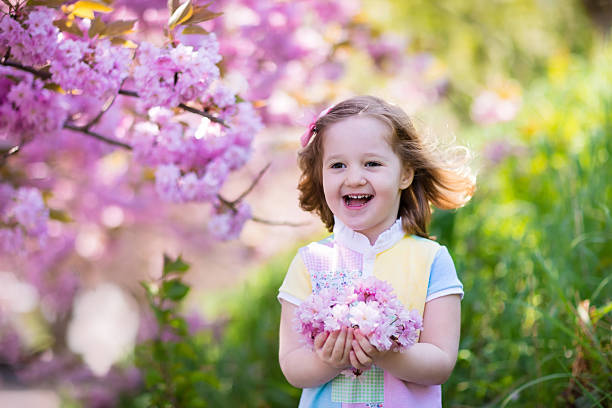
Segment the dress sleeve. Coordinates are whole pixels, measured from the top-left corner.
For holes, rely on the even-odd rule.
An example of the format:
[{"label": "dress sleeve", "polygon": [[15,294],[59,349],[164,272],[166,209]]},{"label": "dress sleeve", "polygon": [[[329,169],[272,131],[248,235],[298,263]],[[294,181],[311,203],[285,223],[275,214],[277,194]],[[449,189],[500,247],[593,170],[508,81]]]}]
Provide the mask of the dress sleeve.
[{"label": "dress sleeve", "polygon": [[300,254],[298,253],[293,259],[283,282],[279,289],[278,300],[283,299],[293,304],[298,305],[308,297],[312,291],[312,287],[310,275],[304,263]]},{"label": "dress sleeve", "polygon": [[426,302],[444,296],[454,294],[459,294],[463,299],[463,286],[457,275],[453,261],[446,247],[441,245],[432,263],[427,293]]}]

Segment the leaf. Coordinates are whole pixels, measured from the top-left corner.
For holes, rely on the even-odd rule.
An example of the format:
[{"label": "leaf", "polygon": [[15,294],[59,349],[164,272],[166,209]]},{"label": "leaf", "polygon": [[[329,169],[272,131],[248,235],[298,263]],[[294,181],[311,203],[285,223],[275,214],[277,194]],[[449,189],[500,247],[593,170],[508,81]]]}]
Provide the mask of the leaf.
[{"label": "leaf", "polygon": [[27,6],[32,7],[39,6],[43,6],[52,8],[59,7],[63,5],[69,1],[66,0],[28,0],[27,5]]},{"label": "leaf", "polygon": [[189,269],[190,265],[185,263],[180,256],[174,261],[170,259],[167,255],[164,254],[164,262],[163,275],[164,277],[173,272],[177,272],[180,274],[185,272]]},{"label": "leaf", "polygon": [[191,0],[187,0],[187,1],[177,8],[174,12],[170,17],[168,21],[168,26],[169,30],[173,30],[177,25],[179,25],[187,20],[192,17],[193,13],[193,7],[191,3]]},{"label": "leaf", "polygon": [[105,30],[106,28],[106,24],[98,17],[96,17],[92,22],[90,27],[88,31],[88,34],[89,38],[93,38],[97,35],[98,35],[102,34]]},{"label": "leaf", "polygon": [[163,377],[162,379],[161,373],[153,369],[150,369],[145,372],[144,379],[145,385],[149,388],[153,387],[156,384],[162,383],[163,381]]},{"label": "leaf", "polygon": [[106,25],[106,29],[102,33],[102,35],[110,37],[120,35],[126,34],[131,32],[137,20],[119,20],[110,23]]},{"label": "leaf", "polygon": [[153,296],[157,294],[159,288],[153,283],[143,281],[139,281],[140,285],[144,288],[149,295]]},{"label": "leaf", "polygon": [[59,84],[51,82],[46,82],[43,87],[45,89],[51,90],[52,91],[57,92],[61,94],[66,94],[65,90],[63,90]]},{"label": "leaf", "polygon": [[107,6],[107,5],[92,1],[80,0],[73,5],[72,14],[79,17],[93,20],[95,16],[94,17],[94,12],[101,12],[106,13],[114,11],[112,8]]},{"label": "leaf", "polygon": [[210,20],[211,20],[224,14],[221,12],[217,13],[211,11],[207,9],[208,5],[201,7],[195,7],[192,15],[190,19],[185,22],[191,24],[195,24]]},{"label": "leaf", "polygon": [[122,47],[134,49],[138,47],[138,44],[137,44],[130,40],[120,37],[112,37],[111,40],[111,44],[115,45],[116,46],[122,46]]},{"label": "leaf", "polygon": [[182,32],[182,34],[188,35],[193,34],[197,34],[204,35],[209,33],[208,31],[201,27],[197,25],[188,25]]},{"label": "leaf", "polygon": [[57,20],[53,21],[53,25],[57,27],[60,31],[69,33],[81,37],[83,36],[83,34],[76,24],[72,21],[70,21],[66,19],[60,19],[62,20]]},{"label": "leaf", "polygon": [[612,312],[612,300],[605,305],[598,308],[593,311],[593,317],[592,319],[594,324],[600,319],[607,314],[611,312]]},{"label": "leaf", "polygon": [[168,281],[164,282],[162,286],[163,292],[166,297],[174,301],[179,301],[185,297],[191,288],[177,279]]},{"label": "leaf", "polygon": [[65,223],[72,222],[73,220],[67,212],[62,210],[54,209],[50,208],[52,209],[49,209],[49,216],[51,219],[59,221]]}]

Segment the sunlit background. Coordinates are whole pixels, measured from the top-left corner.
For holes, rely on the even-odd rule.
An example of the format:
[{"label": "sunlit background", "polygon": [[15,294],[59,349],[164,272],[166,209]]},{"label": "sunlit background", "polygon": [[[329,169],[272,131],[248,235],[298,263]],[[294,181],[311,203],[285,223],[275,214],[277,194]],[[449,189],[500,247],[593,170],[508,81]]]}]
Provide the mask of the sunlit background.
[{"label": "sunlit background", "polygon": [[[51,211],[44,240],[30,240],[19,250],[5,242],[0,255],[0,407],[111,407],[186,406],[295,407],[301,391],[285,382],[277,362],[280,306],[275,296],[296,248],[327,234],[317,218],[298,209],[296,154],[301,134],[316,114],[331,103],[356,94],[374,94],[400,106],[410,114],[421,132],[445,142],[456,140],[470,147],[478,174],[477,192],[469,205],[457,211],[435,211],[430,233],[450,250],[464,286],[461,341],[456,370],[443,388],[443,404],[448,407],[511,406],[607,407],[612,405],[612,214],[612,49],[610,42],[612,3],[597,1],[474,0],[448,1],[326,1],[214,0],[210,8],[225,14],[201,25],[218,36],[225,82],[243,98],[253,102],[264,125],[253,141],[253,150],[245,166],[231,174],[221,191],[224,197],[237,198],[261,175],[246,199],[253,213],[237,239],[221,240],[211,226],[211,203],[167,204],[155,197],[152,170],[133,164],[130,150],[95,147],[104,142],[88,139],[86,148],[74,141],[76,133],[64,137],[53,161],[40,160],[34,142],[0,163],[0,175],[13,184],[27,177],[43,190],[45,203]],[[115,1],[111,19],[139,19],[131,38],[161,44],[169,15],[164,1]],[[127,105],[115,104],[96,128],[121,138],[131,126],[122,111]],[[167,277],[180,277],[164,287]]]}]

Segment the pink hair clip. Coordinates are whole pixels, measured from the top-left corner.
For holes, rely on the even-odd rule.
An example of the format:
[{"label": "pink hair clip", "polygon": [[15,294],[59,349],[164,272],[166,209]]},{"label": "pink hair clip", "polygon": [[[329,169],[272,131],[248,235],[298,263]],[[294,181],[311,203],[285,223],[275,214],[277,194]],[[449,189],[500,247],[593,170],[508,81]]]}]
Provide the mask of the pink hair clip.
[{"label": "pink hair clip", "polygon": [[312,137],[316,132],[316,123],[319,119],[327,114],[331,110],[334,105],[332,105],[321,112],[310,124],[306,132],[302,135],[300,139],[302,147],[306,147]]}]

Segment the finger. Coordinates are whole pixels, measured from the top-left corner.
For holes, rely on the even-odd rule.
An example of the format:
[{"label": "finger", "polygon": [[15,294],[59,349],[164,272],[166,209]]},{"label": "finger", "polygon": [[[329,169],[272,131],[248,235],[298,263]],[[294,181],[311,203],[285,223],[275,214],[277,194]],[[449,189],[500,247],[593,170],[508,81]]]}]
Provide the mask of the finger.
[{"label": "finger", "polygon": [[330,333],[325,342],[322,348],[323,354],[327,357],[331,357],[332,352],[339,334],[339,331],[335,331],[331,333]]},{"label": "finger", "polygon": [[367,370],[370,367],[361,364],[361,363],[357,358],[355,352],[351,349],[349,356],[350,364],[356,369],[363,371]]},{"label": "finger", "polygon": [[354,340],[352,344],[353,348],[353,352],[354,352],[356,357],[361,364],[368,367],[372,364],[372,360],[370,356],[365,353],[360,344],[358,341]]},{"label": "finger", "polygon": [[349,354],[352,348],[352,342],[354,337],[353,334],[353,330],[354,329],[351,328],[347,329],[347,334],[346,339],[344,345],[343,357],[343,361],[348,362],[349,358]]},{"label": "finger", "polygon": [[314,345],[315,349],[321,349],[321,348],[325,342],[329,334],[328,332],[320,332],[314,339]]},{"label": "finger", "polygon": [[343,327],[340,331],[338,335],[331,354],[332,359],[336,361],[341,361],[343,357],[345,342],[346,340],[347,328]]},{"label": "finger", "polygon": [[363,335],[359,330],[357,330],[356,335],[357,340],[359,344],[363,350],[368,356],[372,357],[378,354],[378,350],[369,342],[368,338]]}]

